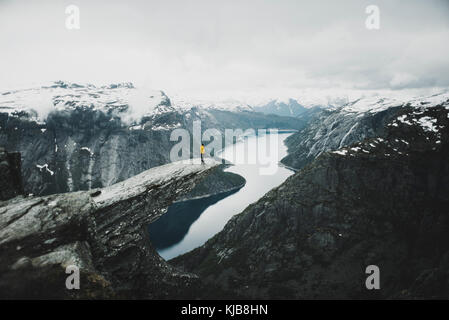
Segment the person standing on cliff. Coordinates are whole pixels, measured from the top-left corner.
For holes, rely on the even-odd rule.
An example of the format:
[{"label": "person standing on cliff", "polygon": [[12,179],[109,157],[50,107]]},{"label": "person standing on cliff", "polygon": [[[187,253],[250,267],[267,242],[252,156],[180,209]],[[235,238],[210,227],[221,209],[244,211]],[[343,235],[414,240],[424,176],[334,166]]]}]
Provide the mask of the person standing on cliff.
[{"label": "person standing on cliff", "polygon": [[204,144],[201,144],[200,152],[201,154],[201,161],[204,165],[204,162],[205,164],[203,156],[205,152],[205,149]]}]

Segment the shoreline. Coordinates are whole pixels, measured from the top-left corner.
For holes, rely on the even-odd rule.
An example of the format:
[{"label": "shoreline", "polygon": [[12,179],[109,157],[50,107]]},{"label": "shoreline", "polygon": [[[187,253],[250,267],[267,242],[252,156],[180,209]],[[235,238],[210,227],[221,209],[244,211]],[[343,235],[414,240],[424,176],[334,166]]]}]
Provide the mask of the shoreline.
[{"label": "shoreline", "polygon": [[[210,194],[208,194],[187,199],[183,199],[174,201],[173,204],[176,203],[180,203],[192,201],[202,199],[211,197],[219,195],[225,193],[238,190],[244,187],[246,184],[246,178],[245,181],[243,184],[233,187],[222,191]],[[244,179],[241,175],[238,176],[242,177]]]}]

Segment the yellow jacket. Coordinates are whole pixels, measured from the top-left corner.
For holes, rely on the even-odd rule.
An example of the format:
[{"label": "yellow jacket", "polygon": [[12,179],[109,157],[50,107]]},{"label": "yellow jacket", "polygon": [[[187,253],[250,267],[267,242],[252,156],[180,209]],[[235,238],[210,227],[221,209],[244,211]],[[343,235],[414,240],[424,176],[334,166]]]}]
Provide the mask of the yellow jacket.
[{"label": "yellow jacket", "polygon": [[201,154],[204,154],[205,153],[205,149],[203,145],[202,144],[200,150]]}]

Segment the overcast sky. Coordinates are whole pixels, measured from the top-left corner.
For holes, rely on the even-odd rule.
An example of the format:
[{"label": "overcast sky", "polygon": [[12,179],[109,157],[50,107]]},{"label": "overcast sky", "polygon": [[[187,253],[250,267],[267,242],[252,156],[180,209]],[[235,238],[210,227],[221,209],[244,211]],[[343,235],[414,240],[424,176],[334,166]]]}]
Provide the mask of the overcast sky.
[{"label": "overcast sky", "polygon": [[[58,80],[85,82],[96,84],[131,81],[137,85],[179,93],[228,95],[232,97],[233,92],[274,93],[278,90],[314,89],[368,89],[372,90],[414,88],[449,87],[449,1],[395,0],[314,1],[286,0],[226,0],[100,1],[96,0],[58,1],[0,0],[0,88],[12,88],[26,84]],[[372,3],[380,8],[380,30],[368,30],[365,26],[366,15],[365,8]],[[80,30],[67,30],[65,7],[71,4],[77,5],[80,10]]]}]

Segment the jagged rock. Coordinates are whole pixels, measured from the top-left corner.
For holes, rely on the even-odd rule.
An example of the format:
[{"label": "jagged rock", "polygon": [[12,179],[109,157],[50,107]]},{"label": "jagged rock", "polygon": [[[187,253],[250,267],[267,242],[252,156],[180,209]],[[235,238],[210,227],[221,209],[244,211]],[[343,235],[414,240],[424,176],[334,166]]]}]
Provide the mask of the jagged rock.
[{"label": "jagged rock", "polygon": [[23,193],[22,181],[21,176],[21,162],[20,153],[14,152],[11,153],[0,147],[0,201],[7,200]]},{"label": "jagged rock", "polygon": [[[199,181],[210,173],[219,163],[209,159],[205,165],[181,162],[168,164],[148,170],[136,176],[106,188],[40,197],[16,197],[8,201],[0,202],[0,297],[5,298],[137,298],[151,298],[182,297],[195,288],[198,281],[195,275],[179,271],[166,263],[151,246],[147,232],[147,225],[162,215],[170,204],[184,193],[189,192]],[[67,290],[65,286],[66,277],[65,268],[69,265],[76,265],[81,271],[81,290]]]}]

